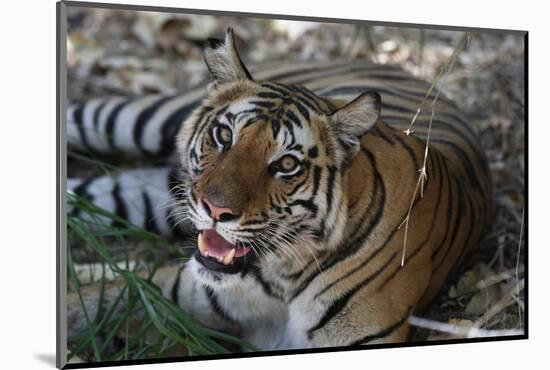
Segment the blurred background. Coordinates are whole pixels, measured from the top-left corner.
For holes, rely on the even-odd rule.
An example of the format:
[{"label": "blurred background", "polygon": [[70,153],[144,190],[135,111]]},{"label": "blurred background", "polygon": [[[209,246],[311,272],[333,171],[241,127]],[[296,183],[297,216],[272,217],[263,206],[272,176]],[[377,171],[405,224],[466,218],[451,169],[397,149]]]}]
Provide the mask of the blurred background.
[{"label": "blurred background", "polygon": [[[343,60],[367,60],[384,64],[398,64],[416,76],[432,82],[463,39],[465,32],[393,27],[372,26],[367,23],[357,24],[321,23],[260,19],[230,16],[213,16],[69,7],[68,16],[67,60],[68,98],[78,100],[107,95],[141,95],[149,93],[174,93],[204,82],[208,75],[202,59],[202,49],[208,37],[221,37],[228,26],[233,27],[241,56],[247,66],[280,61]],[[489,160],[494,182],[497,216],[493,229],[475,249],[446,286],[437,300],[423,316],[433,323],[431,329],[417,329],[414,340],[466,337],[464,333],[453,332],[452,328],[480,327],[491,330],[524,330],[524,255],[526,246],[522,245],[523,236],[525,123],[524,118],[524,46],[523,35],[504,32],[471,32],[468,44],[460,53],[449,75],[438,87],[462,109],[479,135]],[[87,165],[69,153],[68,174],[80,174]]]}]

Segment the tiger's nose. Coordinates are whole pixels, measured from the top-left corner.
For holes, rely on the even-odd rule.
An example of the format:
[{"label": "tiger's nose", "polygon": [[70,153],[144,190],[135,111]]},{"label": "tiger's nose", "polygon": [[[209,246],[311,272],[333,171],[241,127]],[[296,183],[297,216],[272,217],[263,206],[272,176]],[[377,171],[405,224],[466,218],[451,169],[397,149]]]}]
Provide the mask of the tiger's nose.
[{"label": "tiger's nose", "polygon": [[214,204],[209,200],[205,196],[201,200],[209,216],[215,220],[220,222],[229,221],[240,217],[240,214],[239,214],[230,208],[220,207]]}]

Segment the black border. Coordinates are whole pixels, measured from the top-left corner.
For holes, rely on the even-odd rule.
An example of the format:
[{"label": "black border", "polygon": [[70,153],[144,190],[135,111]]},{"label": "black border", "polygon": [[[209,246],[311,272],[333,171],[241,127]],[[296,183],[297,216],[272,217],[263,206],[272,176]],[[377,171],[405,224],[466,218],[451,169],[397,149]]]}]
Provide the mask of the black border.
[{"label": "black border", "polygon": [[527,31],[523,38],[523,51],[524,55],[523,66],[523,76],[525,83],[523,93],[525,102],[524,113],[523,131],[524,133],[524,157],[523,161],[524,175],[524,184],[523,193],[524,197],[523,204],[524,209],[523,232],[525,240],[523,244],[524,251],[525,271],[525,285],[524,289],[525,309],[523,310],[525,323],[523,330],[524,331],[525,339],[529,339],[529,327],[528,323],[529,313],[529,252],[528,243],[529,229],[529,160],[529,101],[529,47],[529,35]]},{"label": "black border", "polygon": [[[289,15],[182,8],[91,2],[69,1],[61,0],[56,6],[57,28],[56,36],[57,52],[56,68],[57,80],[56,88],[57,94],[56,104],[57,108],[57,164],[66,166],[66,162],[62,163],[61,153],[64,145],[62,135],[63,131],[61,121],[63,117],[64,100],[61,99],[65,69],[65,62],[61,56],[63,51],[61,38],[67,30],[62,25],[66,20],[60,18],[66,13],[60,9],[64,6],[121,10],[145,11],[243,17],[263,18],[317,22],[354,24],[367,23],[371,25],[396,27],[479,32],[520,34],[524,36],[524,188],[524,257],[526,267],[524,293],[525,300],[524,319],[524,334],[508,336],[441,340],[385,344],[375,344],[367,346],[326,347],[307,349],[285,350],[173,357],[158,359],[143,359],[65,364],[66,358],[60,358],[60,353],[66,353],[66,343],[62,343],[64,336],[59,326],[63,317],[61,309],[66,309],[58,290],[57,324],[57,367],[63,369],[72,369],[183,362],[289,355],[395,348],[418,347],[422,346],[494,342],[529,339],[528,332],[528,301],[528,233],[528,113],[528,30],[499,29],[425,24],[317,17]],[[57,227],[58,233],[57,264],[57,287],[62,290],[60,271],[60,256],[64,246],[62,234],[62,197],[61,190],[65,188],[60,184],[65,180],[60,177],[64,174],[64,168],[57,167]]]},{"label": "black border", "polygon": [[437,345],[458,344],[492,342],[518,340],[527,339],[525,334],[523,335],[518,335],[494,337],[440,340],[416,342],[381,344],[374,344],[366,346],[359,345],[340,347],[326,347],[306,349],[267,351],[240,353],[205,355],[174,357],[170,357],[159,359],[149,359],[108,361],[71,364],[66,364],[63,369],[93,368],[98,367],[108,367],[132,365],[168,363],[208,360],[236,359],[243,358],[305,354],[370,350],[389,348],[398,348],[415,347]]}]

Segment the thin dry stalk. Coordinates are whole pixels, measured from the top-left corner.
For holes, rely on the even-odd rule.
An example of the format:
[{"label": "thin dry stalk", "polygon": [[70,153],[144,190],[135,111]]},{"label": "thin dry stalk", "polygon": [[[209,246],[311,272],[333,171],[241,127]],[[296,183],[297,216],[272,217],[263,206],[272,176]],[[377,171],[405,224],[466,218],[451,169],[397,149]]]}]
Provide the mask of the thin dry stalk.
[{"label": "thin dry stalk", "polygon": [[403,245],[403,249],[401,261],[401,267],[403,267],[405,261],[409,222],[413,204],[416,198],[419,186],[420,188],[420,195],[423,199],[424,191],[424,186],[428,176],[426,167],[429,150],[429,146],[432,126],[435,113],[435,106],[442,90],[438,85],[441,81],[441,86],[445,82],[456,61],[459,54],[469,43],[470,34],[466,33],[458,46],[454,51],[449,60],[441,70],[431,85],[428,91],[422,100],[409,126],[404,132],[408,135],[414,134],[414,124],[424,105],[427,101],[433,90],[438,86],[436,94],[431,104],[431,112],[427,135],[424,155],[422,167],[419,170],[419,176],[416,185],[409,207],[407,214],[405,218],[398,228],[400,229],[404,223],[405,227]]},{"label": "thin dry stalk", "polygon": [[513,330],[493,330],[479,329],[478,327],[462,325],[458,325],[440,322],[414,316],[410,316],[408,321],[410,325],[435,331],[450,334],[457,337],[464,338],[489,337],[502,336],[519,335],[523,334],[523,330],[511,329]]},{"label": "thin dry stalk", "polygon": [[[441,79],[446,80],[447,76],[454,65],[460,52],[469,44],[470,34],[466,32],[459,45],[454,51],[449,60],[442,68],[432,83],[429,89],[423,98],[409,126],[405,132],[408,136],[414,132],[414,126],[418,117],[432,92],[439,83]],[[439,91],[434,99],[434,103],[436,101],[439,95]],[[437,89],[440,91],[442,89]]]}]

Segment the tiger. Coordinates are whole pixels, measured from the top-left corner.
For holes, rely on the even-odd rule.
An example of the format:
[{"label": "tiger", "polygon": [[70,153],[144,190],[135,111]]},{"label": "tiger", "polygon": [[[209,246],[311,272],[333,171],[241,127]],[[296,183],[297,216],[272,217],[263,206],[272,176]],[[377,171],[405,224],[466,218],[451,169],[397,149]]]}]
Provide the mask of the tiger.
[{"label": "tiger", "polygon": [[[281,350],[407,342],[412,329],[407,318],[431,304],[449,276],[491,225],[493,204],[491,179],[487,159],[473,129],[455,103],[441,94],[435,106],[435,115],[419,110],[419,102],[426,96],[434,100],[429,84],[394,66],[364,62],[346,63],[315,62],[288,66],[276,65],[251,73],[239,55],[232,29],[228,29],[223,39],[210,39],[203,53],[211,82],[182,94],[136,98],[101,99],[69,107],[67,131],[73,146],[106,154],[171,158],[176,163],[153,169],[135,169],[111,178],[70,179],[69,188],[142,227],[172,236],[178,223],[186,225],[179,232],[196,237],[196,249],[189,261],[160,271],[154,280],[165,294],[201,325],[238,336],[262,350]],[[174,207],[157,214],[153,205],[169,201]],[[79,309],[69,307],[70,323],[76,323]],[[177,214],[168,227],[160,221]],[[411,117],[416,114],[416,126],[410,131]]]}]

